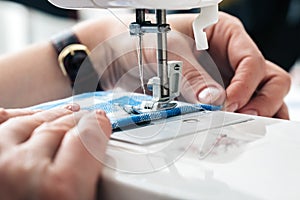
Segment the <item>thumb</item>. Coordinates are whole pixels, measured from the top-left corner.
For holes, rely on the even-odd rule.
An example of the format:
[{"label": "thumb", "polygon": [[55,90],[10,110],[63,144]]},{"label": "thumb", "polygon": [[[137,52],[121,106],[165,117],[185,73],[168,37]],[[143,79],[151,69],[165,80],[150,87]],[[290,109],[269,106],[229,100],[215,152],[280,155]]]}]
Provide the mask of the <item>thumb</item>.
[{"label": "thumb", "polygon": [[184,74],[182,79],[181,93],[180,100],[183,100],[192,103],[200,103],[216,105],[223,105],[223,102],[224,104],[226,98],[226,94],[224,88],[210,77],[204,70],[200,72],[200,71],[194,68],[189,71],[189,72]]},{"label": "thumb", "polygon": [[216,105],[223,105],[226,99],[226,93],[223,85],[222,77],[217,67],[212,60],[207,52],[203,50],[201,57],[200,55],[189,57],[189,60],[184,63],[182,75],[181,93],[181,97],[186,101],[192,103],[200,103]]},{"label": "thumb", "polygon": [[170,60],[179,60],[183,61],[181,88],[181,96],[177,99],[193,103],[201,103],[217,105],[221,105],[225,102],[226,96],[225,90],[223,86],[223,82],[222,77],[218,68],[211,57],[207,51],[199,51],[195,50],[195,42],[192,38],[178,32],[174,31],[168,34],[168,49],[169,53],[168,55]]}]

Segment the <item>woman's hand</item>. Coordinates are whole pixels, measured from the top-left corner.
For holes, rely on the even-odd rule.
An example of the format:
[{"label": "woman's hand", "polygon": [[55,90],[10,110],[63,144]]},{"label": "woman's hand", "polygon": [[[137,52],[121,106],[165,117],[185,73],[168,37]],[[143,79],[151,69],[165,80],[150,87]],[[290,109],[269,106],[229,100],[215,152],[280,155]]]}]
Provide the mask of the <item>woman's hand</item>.
[{"label": "woman's hand", "polygon": [[276,117],[285,119],[289,118],[287,106],[284,102],[284,98],[290,88],[291,80],[289,74],[275,64],[265,59],[257,47],[246,32],[241,22],[236,18],[224,13],[220,13],[220,19],[217,24],[207,30],[210,44],[209,52],[219,68],[223,77],[227,77],[228,69],[232,70],[232,77],[229,76],[228,83],[226,90],[227,95],[225,107],[227,111],[243,113],[271,117]]},{"label": "woman's hand", "polygon": [[[104,154],[107,141],[111,132],[111,126],[108,119],[103,111],[98,111],[90,113],[79,111],[79,105],[73,105],[66,108],[53,109],[46,111],[12,110],[1,109],[0,142],[0,199],[93,199],[95,195],[97,182],[100,176],[102,166],[101,161]],[[96,146],[100,148],[92,148]]]}]

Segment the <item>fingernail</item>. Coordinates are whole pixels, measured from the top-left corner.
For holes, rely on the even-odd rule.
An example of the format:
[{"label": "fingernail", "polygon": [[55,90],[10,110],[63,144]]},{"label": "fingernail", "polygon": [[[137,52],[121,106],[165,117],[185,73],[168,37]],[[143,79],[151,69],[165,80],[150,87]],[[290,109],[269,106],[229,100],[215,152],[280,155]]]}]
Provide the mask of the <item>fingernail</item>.
[{"label": "fingernail", "polygon": [[258,116],[258,112],[256,110],[250,109],[251,110],[242,111],[243,114],[253,115],[254,116]]},{"label": "fingernail", "polygon": [[74,112],[76,112],[80,110],[80,106],[77,104],[73,103],[73,104],[66,105],[64,108]]},{"label": "fingernail", "polygon": [[198,100],[202,103],[211,104],[217,104],[221,105],[225,99],[220,99],[223,92],[219,89],[215,87],[208,87],[201,91],[198,96]]},{"label": "fingernail", "polygon": [[101,110],[96,110],[96,114],[101,115],[105,115],[105,111]]},{"label": "fingernail", "polygon": [[225,110],[229,112],[235,112],[238,108],[238,104],[236,103],[232,103],[234,104],[231,104],[227,106],[226,106]]}]

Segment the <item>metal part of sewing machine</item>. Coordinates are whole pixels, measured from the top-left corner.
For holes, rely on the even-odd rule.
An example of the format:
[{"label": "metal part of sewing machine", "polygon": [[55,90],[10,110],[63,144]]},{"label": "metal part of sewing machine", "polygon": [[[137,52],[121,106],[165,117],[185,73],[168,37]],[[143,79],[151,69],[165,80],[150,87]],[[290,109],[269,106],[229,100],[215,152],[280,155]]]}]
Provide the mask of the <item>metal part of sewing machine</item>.
[{"label": "metal part of sewing machine", "polygon": [[140,43],[139,41],[140,47],[139,46],[140,54],[138,63],[142,66],[142,36],[147,33],[153,33],[157,34],[157,76],[152,78],[148,82],[148,88],[152,93],[153,98],[152,101],[146,101],[141,104],[140,110],[146,112],[150,110],[164,110],[174,108],[177,104],[171,101],[178,97],[180,93],[180,77],[182,69],[182,61],[174,61],[168,62],[167,41],[167,34],[171,29],[169,24],[167,24],[166,15],[166,9],[156,9],[156,24],[145,20],[145,9],[136,9],[136,21],[130,24],[129,28],[130,30],[130,34],[139,37]]}]

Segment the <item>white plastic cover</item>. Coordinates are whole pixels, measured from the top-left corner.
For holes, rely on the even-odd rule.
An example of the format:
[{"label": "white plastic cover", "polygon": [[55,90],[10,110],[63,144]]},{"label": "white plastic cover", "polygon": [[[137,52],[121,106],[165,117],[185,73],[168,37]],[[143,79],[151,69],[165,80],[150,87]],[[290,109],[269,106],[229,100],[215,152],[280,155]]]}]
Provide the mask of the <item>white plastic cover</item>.
[{"label": "white plastic cover", "polygon": [[59,7],[72,9],[89,8],[138,8],[161,9],[166,9],[170,10],[175,9],[177,10],[182,9],[188,9],[200,7],[204,7],[216,5],[223,0],[187,0],[183,1],[171,0],[47,0],[51,3]]}]

